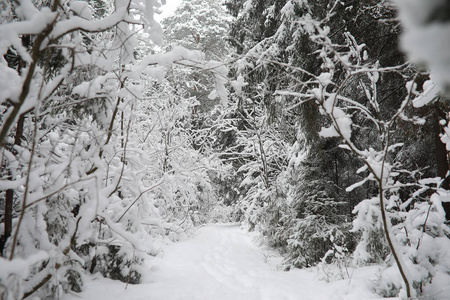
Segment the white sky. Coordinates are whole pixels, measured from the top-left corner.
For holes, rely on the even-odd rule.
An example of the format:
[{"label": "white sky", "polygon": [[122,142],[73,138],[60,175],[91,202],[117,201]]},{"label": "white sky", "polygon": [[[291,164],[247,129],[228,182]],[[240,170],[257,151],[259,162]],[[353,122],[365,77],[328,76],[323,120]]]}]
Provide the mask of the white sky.
[{"label": "white sky", "polygon": [[166,0],[166,4],[161,7],[161,9],[163,12],[163,13],[159,15],[155,15],[155,19],[158,21],[160,21],[166,17],[167,17],[173,14],[173,12],[176,8],[182,1],[183,0]]}]

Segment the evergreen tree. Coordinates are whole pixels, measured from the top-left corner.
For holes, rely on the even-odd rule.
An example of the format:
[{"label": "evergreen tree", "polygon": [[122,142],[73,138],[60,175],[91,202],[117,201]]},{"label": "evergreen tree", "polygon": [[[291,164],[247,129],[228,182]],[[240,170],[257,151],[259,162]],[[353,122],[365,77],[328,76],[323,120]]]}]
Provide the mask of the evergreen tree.
[{"label": "evergreen tree", "polygon": [[[301,93],[303,88],[299,82],[307,81],[311,74],[317,74],[321,64],[309,54],[316,51],[318,46],[308,39],[311,29],[306,25],[298,22],[307,15],[320,14],[319,5],[312,7],[305,2],[283,1],[248,1],[244,3],[237,1],[228,1],[227,5],[231,13],[236,17],[231,26],[230,41],[236,48],[237,52],[244,55],[241,61],[243,67],[239,70],[249,84],[245,90],[246,96],[256,103],[265,105],[269,122],[282,125],[278,128],[286,133],[284,140],[289,146],[284,149],[291,156],[288,160],[297,163],[284,164],[280,179],[287,176],[284,194],[290,198],[284,200],[290,208],[277,224],[273,225],[272,239],[285,241],[277,244],[287,245],[288,241],[295,244],[287,253],[289,261],[298,266],[304,266],[316,264],[328,250],[326,245],[330,244],[327,234],[319,232],[326,227],[335,227],[348,221],[352,203],[346,199],[342,192],[345,182],[340,178],[348,164],[342,163],[342,150],[338,149],[335,144],[322,140],[317,134],[323,121],[316,106],[309,101],[297,106],[293,97],[274,94],[279,90],[287,89]],[[304,227],[302,238],[295,234],[299,229],[298,224],[313,216],[329,225],[321,227],[316,226]],[[299,254],[300,249],[310,249],[308,254],[315,253],[304,259],[307,263],[293,259],[306,253]],[[313,242],[313,236],[322,236],[318,239],[324,243]],[[319,188],[321,195],[317,195]],[[293,106],[288,110],[284,108]]]},{"label": "evergreen tree", "polygon": [[[229,48],[225,39],[228,28],[228,23],[226,14],[224,9],[218,1],[183,0],[177,8],[172,16],[164,19],[162,23],[164,30],[164,49],[169,50],[176,46],[181,46],[187,49],[201,51],[208,60],[224,61],[229,53]],[[209,111],[220,102],[208,92],[208,88],[214,80],[210,75],[200,70],[196,72],[187,72],[174,69],[171,75],[171,79],[174,85],[180,89],[188,92],[187,96],[195,97],[199,104],[192,108],[194,112],[201,113]]]}]

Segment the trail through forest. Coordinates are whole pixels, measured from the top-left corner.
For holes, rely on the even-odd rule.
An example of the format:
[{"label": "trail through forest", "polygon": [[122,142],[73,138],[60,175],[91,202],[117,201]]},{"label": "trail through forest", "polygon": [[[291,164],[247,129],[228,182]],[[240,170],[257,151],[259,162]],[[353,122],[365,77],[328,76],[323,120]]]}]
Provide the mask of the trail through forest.
[{"label": "trail through forest", "polygon": [[145,276],[144,283],[137,285],[129,285],[125,289],[125,284],[107,279],[101,278],[88,280],[85,290],[81,295],[64,295],[63,300],[88,299],[171,300],[289,300],[372,299],[377,297],[368,291],[366,284],[369,276],[373,276],[376,269],[366,269],[360,274],[354,274],[353,279],[341,280],[330,283],[317,279],[321,274],[315,270],[294,270],[287,272],[279,270],[280,257],[272,252],[257,245],[253,236],[236,225],[209,225],[198,230],[194,238],[168,246],[161,257],[156,259],[151,263],[150,270]]}]

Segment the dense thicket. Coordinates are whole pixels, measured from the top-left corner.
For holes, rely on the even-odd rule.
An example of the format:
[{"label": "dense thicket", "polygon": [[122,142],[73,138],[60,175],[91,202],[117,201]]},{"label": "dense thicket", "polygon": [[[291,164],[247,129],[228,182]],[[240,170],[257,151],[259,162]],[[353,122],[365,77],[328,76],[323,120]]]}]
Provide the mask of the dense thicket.
[{"label": "dense thicket", "polygon": [[[206,221],[206,213],[215,197],[208,172],[222,168],[219,163],[202,155],[194,146],[193,111],[198,102],[167,79],[173,65],[178,64],[192,70],[203,70],[212,77],[202,89],[211,93],[210,99],[220,98],[226,103],[225,81],[228,69],[206,59],[203,53],[178,46],[159,54],[149,51],[161,42],[162,29],[153,19],[154,10],[161,5],[159,1],[25,1],[1,1],[0,28],[0,102],[1,188],[0,299],[20,299],[32,296],[56,298],[61,293],[71,290],[77,292],[82,291],[84,275],[96,273],[129,283],[140,283],[143,262],[158,254],[164,241],[181,239],[191,227]],[[188,86],[191,78],[185,77]]]},{"label": "dense thicket", "polygon": [[[309,266],[326,261],[340,260],[345,253],[354,253],[355,262],[380,262],[393,255],[406,283],[406,294],[411,295],[409,284],[421,294],[423,285],[430,284],[431,269],[417,277],[406,274],[412,256],[416,257],[423,254],[411,254],[412,250],[393,251],[397,242],[420,251],[414,232],[420,228],[426,233],[427,220],[422,220],[422,228],[404,224],[422,214],[420,208],[430,195],[424,194],[423,178],[440,176],[445,179],[448,168],[445,146],[440,138],[442,131],[439,121],[445,123],[447,107],[445,103],[435,101],[424,105],[411,105],[413,98],[426,88],[428,76],[409,65],[399,46],[401,28],[396,17],[395,8],[378,1],[285,1],[231,0],[226,2],[228,10],[234,18],[230,26],[230,42],[235,48],[239,59],[236,71],[247,84],[239,96],[237,108],[247,115],[259,115],[259,124],[253,127],[253,160],[247,160],[239,170],[246,175],[243,185],[247,187],[238,205],[245,220],[262,231],[270,243],[285,251],[287,266]],[[398,282],[389,287],[380,288],[380,293],[395,294],[400,290]],[[278,150],[277,163],[270,160],[273,144],[282,145]],[[437,224],[440,237],[445,237],[445,226]],[[279,133],[265,142],[264,135],[272,131]],[[437,205],[436,210],[442,212],[442,204],[436,203],[429,206]],[[406,266],[403,260],[403,251],[408,252]],[[352,229],[353,213],[359,213]],[[444,180],[439,187],[446,189],[448,185]],[[347,187],[358,182],[359,189]],[[422,262],[412,259],[412,263],[420,266]]]}]

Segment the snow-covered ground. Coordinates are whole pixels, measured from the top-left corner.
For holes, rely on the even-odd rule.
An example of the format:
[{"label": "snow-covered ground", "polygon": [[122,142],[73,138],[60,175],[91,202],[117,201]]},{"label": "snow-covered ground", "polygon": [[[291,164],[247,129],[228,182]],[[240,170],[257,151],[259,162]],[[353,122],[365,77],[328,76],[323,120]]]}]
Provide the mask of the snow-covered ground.
[{"label": "snow-covered ground", "polygon": [[317,269],[284,271],[279,270],[277,266],[281,259],[272,252],[257,245],[252,235],[235,225],[211,225],[200,228],[193,238],[168,246],[161,257],[153,259],[142,284],[138,285],[129,285],[116,281],[100,278],[88,279],[83,293],[79,294],[65,295],[62,300],[86,299],[99,300],[103,299],[116,300],[234,300],[335,300],[339,299],[352,300],[374,299],[378,297],[371,293],[367,283],[376,278],[376,267],[363,268],[352,272],[350,279],[336,281],[329,283],[317,279],[323,275]]}]

